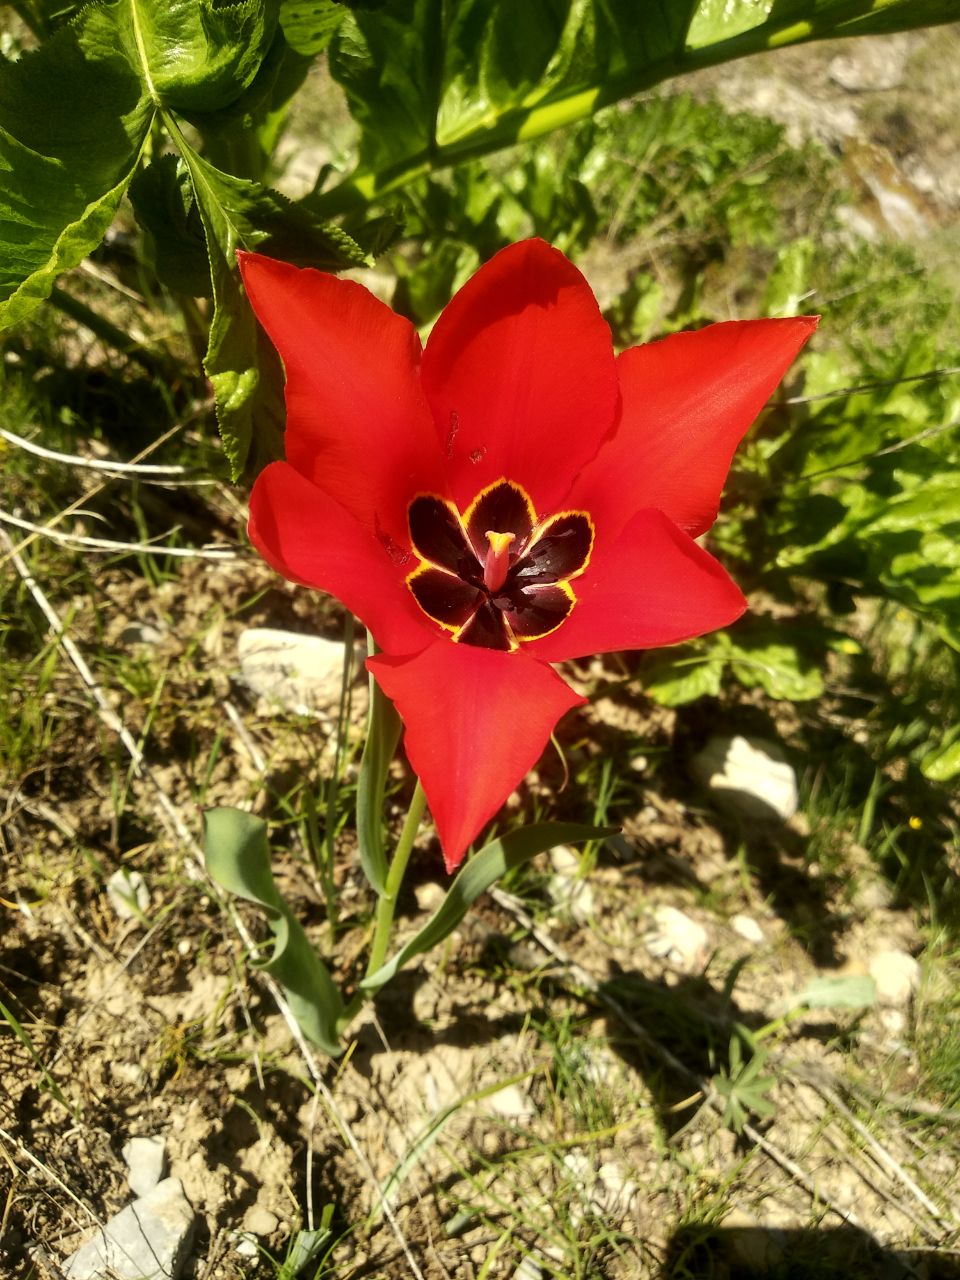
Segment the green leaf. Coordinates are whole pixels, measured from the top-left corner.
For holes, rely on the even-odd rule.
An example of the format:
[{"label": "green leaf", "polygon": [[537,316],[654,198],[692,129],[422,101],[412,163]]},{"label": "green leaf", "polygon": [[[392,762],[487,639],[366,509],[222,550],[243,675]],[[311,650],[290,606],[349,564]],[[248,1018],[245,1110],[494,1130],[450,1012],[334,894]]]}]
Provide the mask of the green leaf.
[{"label": "green leaf", "polygon": [[326,48],[347,13],[345,6],[337,0],[282,0],[280,10],[280,22],[286,41],[295,52],[314,57]]},{"label": "green leaf", "polygon": [[342,1051],[336,1032],[337,1021],[343,1010],[342,998],[304,931],[280,895],[272,876],[265,822],[234,808],[217,808],[205,812],[205,858],[207,870],[216,883],[229,892],[253,902],[265,910],[273,935],[273,948],[269,959],[253,961],[254,966],[272,975],[282,988],[298,1024],[306,1037],[330,1056],[338,1056]]},{"label": "green leaf", "polygon": [[356,11],[344,20],[331,44],[331,67],[362,130],[359,167],[354,176],[324,198],[327,212],[366,202],[428,170],[547,133],[672,76],[750,54],[807,40],[913,27],[960,18],[960,0],[716,0],[602,0],[461,0],[389,0],[372,12]]},{"label": "green leaf", "polygon": [[278,0],[239,0],[231,4],[218,4],[210,0],[119,0],[122,38],[130,63],[138,69],[148,94],[156,104],[182,111],[210,112],[230,105],[252,82],[271,43],[276,26]]},{"label": "green leaf", "polygon": [[197,297],[209,297],[211,293],[210,273],[203,226],[196,204],[186,165],[173,154],[167,153],[139,169],[130,184],[129,195],[137,220],[144,233],[144,256],[162,284],[174,291]]},{"label": "green leaf", "polygon": [[643,691],[662,705],[671,707],[685,704],[704,696],[719,696],[725,658],[693,651],[687,646],[674,650],[665,650],[644,661],[641,675]]},{"label": "green leaf", "polygon": [[761,687],[768,696],[777,700],[801,701],[818,698],[823,692],[823,680],[820,667],[807,658],[789,638],[789,629],[785,627],[786,638],[782,641],[771,641],[758,637],[754,639],[734,640],[729,653],[731,670],[740,683],[748,687]]},{"label": "green leaf", "polygon": [[438,945],[457,927],[474,901],[507,871],[522,865],[536,855],[560,844],[574,844],[601,839],[614,834],[616,829],[564,822],[547,822],[527,826],[491,842],[467,861],[450,885],[444,901],[431,918],[394,957],[361,983],[362,990],[375,993],[412,959]]},{"label": "green leaf", "polygon": [[366,262],[366,255],[348,235],[277,192],[250,180],[237,178],[214,167],[188,145],[174,118],[166,113],[165,120],[187,166],[206,238],[215,311],[204,365],[215,391],[218,422],[226,455],[235,479],[247,468],[253,473],[279,455],[283,419],[282,380],[278,356],[259,330],[253,312],[243,292],[236,261],[236,249],[258,249],[279,258],[330,269]]},{"label": "green leaf", "polygon": [[0,64],[0,328],[23,319],[48,296],[57,276],[73,267],[99,245],[116,212],[137,162],[153,118],[153,104],[143,95],[140,80],[121,50],[117,22],[117,5],[88,6],[75,21],[60,29],[39,49],[10,64]]},{"label": "green leaf", "polygon": [[954,726],[949,729],[937,746],[928,751],[921,761],[921,769],[925,777],[936,782],[947,782],[960,774],[960,726]]},{"label": "green leaf", "polygon": [[810,980],[803,989],[790,999],[789,1008],[849,1008],[854,1009],[870,1007],[876,1003],[876,986],[873,978],[867,975],[848,975],[840,977],[819,976]]}]

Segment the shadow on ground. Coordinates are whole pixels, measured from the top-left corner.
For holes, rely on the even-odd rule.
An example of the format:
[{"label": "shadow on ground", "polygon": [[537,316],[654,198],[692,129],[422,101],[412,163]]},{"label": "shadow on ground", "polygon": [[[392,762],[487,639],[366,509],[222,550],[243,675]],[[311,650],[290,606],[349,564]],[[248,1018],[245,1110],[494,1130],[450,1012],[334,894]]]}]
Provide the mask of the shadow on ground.
[{"label": "shadow on ground", "polygon": [[660,1280],[960,1280],[960,1259],[930,1250],[893,1251],[882,1247],[868,1232],[852,1226],[806,1230],[771,1229],[759,1227],[716,1227],[706,1224],[687,1224],[677,1230],[669,1243]]}]

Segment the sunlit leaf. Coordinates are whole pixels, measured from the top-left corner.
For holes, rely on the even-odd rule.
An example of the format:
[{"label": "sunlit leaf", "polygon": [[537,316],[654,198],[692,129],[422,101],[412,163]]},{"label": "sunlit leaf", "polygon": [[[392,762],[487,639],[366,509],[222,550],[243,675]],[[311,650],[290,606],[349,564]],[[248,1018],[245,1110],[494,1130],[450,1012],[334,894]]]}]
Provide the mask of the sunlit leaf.
[{"label": "sunlit leaf", "polygon": [[217,4],[207,0],[117,0],[121,35],[131,64],[140,71],[146,91],[156,104],[182,111],[212,111],[229,105],[252,82],[270,45],[276,25],[278,0],[238,0],[230,4]]},{"label": "sunlit leaf", "polygon": [[562,844],[574,844],[603,839],[614,833],[614,829],[565,822],[546,822],[528,826],[491,842],[466,862],[448,888],[443,902],[431,918],[393,958],[362,982],[361,987],[369,993],[376,992],[412,959],[438,945],[457,927],[474,901],[509,870],[522,865],[536,855]]},{"label": "sunlit leaf", "polygon": [[205,812],[205,859],[208,873],[224,890],[258,904],[267,916],[273,936],[273,947],[268,960],[254,960],[255,966],[272,975],[282,988],[298,1024],[306,1037],[333,1057],[342,1051],[336,1032],[337,1020],[344,1010],[341,996],[298,921],[280,895],[272,876],[265,822],[234,808],[216,808]]},{"label": "sunlit leaf", "polygon": [[115,5],[90,6],[73,22],[59,30],[37,50],[12,63],[0,63],[0,327],[20,321],[48,296],[57,276],[76,265],[100,243],[115,214],[132,175],[151,124],[154,108],[120,46]]},{"label": "sunlit leaf", "polygon": [[358,10],[346,18],[331,43],[331,66],[363,131],[358,170],[353,179],[329,194],[324,207],[331,210],[365,202],[431,168],[543,134],[675,75],[753,53],[813,39],[907,28],[960,18],[960,0],[758,0],[652,0],[639,7],[634,0],[514,0],[389,0],[372,12]]},{"label": "sunlit leaf", "polygon": [[347,235],[271,189],[217,169],[190,147],[173,118],[165,117],[188,169],[206,240],[215,309],[204,366],[215,390],[218,421],[225,451],[235,478],[248,466],[252,472],[279,455],[283,420],[282,383],[279,360],[260,330],[242,289],[235,256],[237,249],[260,250],[275,256],[330,269],[367,261],[364,251]]},{"label": "sunlit leaf", "polygon": [[838,977],[818,976],[812,979],[789,1000],[789,1007],[794,1008],[800,1007],[834,1009],[846,1008],[855,1009],[871,1007],[876,1003],[876,985],[873,978],[867,975],[852,974]]},{"label": "sunlit leaf", "polygon": [[280,10],[280,22],[284,36],[291,48],[302,54],[313,56],[323,51],[327,46],[347,13],[345,6],[338,0],[282,0]]}]

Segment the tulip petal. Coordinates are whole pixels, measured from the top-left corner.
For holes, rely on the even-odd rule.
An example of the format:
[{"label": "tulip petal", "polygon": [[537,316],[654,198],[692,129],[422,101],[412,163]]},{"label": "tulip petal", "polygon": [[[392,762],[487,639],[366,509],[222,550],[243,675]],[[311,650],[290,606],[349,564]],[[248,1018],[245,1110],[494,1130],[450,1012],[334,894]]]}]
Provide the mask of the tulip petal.
[{"label": "tulip petal", "polygon": [[528,240],[503,249],[465,284],[438,319],[427,342],[422,365],[422,383],[443,440],[453,494],[461,510],[486,486],[504,477],[527,490],[541,516],[555,511],[576,475],[614,429],[619,393],[610,332],[584,276],[560,253],[541,240]]},{"label": "tulip petal", "polygon": [[615,435],[575,484],[565,504],[589,511],[614,534],[640,509],[656,506],[694,537],[712,526],[735,448],[817,325],[817,317],[720,322],[694,332],[679,333],[623,352],[617,362],[623,399],[620,424]]},{"label": "tulip petal", "polygon": [[437,633],[416,603],[403,578],[416,563],[410,552],[397,552],[394,560],[381,543],[351,514],[287,463],[279,462],[267,466],[255,482],[250,499],[249,537],[263,558],[286,579],[333,594],[370,629],[379,645],[407,652],[424,647]]},{"label": "tulip petal", "polygon": [[366,663],[382,689],[394,702],[405,724],[405,749],[411,765],[423,785],[450,872],[462,861],[466,848],[539,758],[559,717],[584,701],[550,667],[520,653],[510,653],[440,641],[410,659],[378,654]]},{"label": "tulip petal", "polygon": [[578,598],[567,619],[553,632],[524,646],[535,658],[551,662],[602,652],[649,648],[681,642],[732,623],[747,608],[745,598],[721,565],[657,509],[639,512],[611,545],[602,541],[599,533],[589,568],[572,585]]},{"label": "tulip petal", "polygon": [[359,284],[311,269],[301,269],[255,254],[238,254],[244,286],[259,319],[285,363],[287,418],[285,449],[287,461],[371,529],[404,548],[409,545],[405,509],[411,497],[419,491],[442,492],[444,464],[436,430],[418,380],[422,347],[414,327]]}]

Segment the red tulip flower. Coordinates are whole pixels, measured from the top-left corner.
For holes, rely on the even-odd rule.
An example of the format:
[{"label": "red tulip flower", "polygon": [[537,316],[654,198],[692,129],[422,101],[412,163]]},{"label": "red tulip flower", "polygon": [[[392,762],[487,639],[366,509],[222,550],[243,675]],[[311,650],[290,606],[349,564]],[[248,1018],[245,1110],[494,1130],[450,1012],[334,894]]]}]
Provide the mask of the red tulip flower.
[{"label": "red tulip flower", "polygon": [[414,327],[357,283],[250,254],[239,255],[243,279],[254,310],[284,360],[286,375],[286,460],[265,468],[251,491],[249,534],[262,556],[287,579],[334,594],[370,629],[381,651],[367,665],[405,723],[405,752],[421,780],[450,871],[462,861],[466,847],[538,759],[560,715],[583,702],[550,664],[595,653],[670,645],[728,625],[744,611],[745,599],[719,563],[693,540],[712,526],[733,451],[817,323],[811,318],[726,322],[614,354],[609,329],[583,276],[559,251],[532,239],[502,250],[461,289],[437,321],[423,350]]}]

